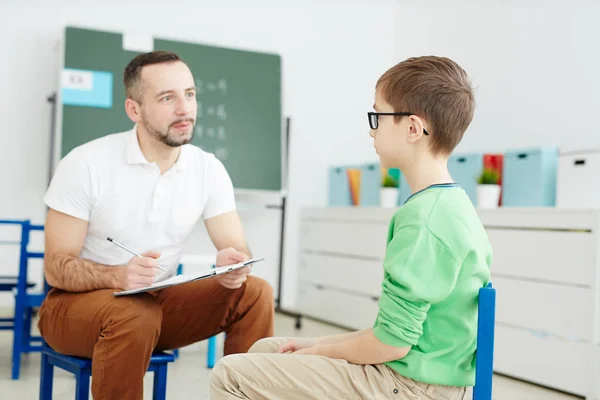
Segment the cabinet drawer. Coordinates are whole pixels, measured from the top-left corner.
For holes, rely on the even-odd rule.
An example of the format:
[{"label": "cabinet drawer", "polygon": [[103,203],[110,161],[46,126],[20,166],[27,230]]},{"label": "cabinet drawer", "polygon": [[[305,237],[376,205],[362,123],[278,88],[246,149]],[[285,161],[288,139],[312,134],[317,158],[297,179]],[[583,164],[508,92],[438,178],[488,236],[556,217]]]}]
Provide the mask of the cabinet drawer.
[{"label": "cabinet drawer", "polygon": [[582,343],[569,342],[549,337],[538,337],[524,330],[501,326],[496,326],[494,370],[500,373],[556,389],[584,396],[588,388],[586,384],[590,376],[586,357],[589,352],[589,345]]},{"label": "cabinet drawer", "polygon": [[353,292],[367,296],[379,297],[381,292],[381,286],[383,278],[383,267],[381,261],[376,261],[346,257],[338,257],[330,255],[314,253],[301,253],[299,267],[299,279],[303,281],[332,288]]},{"label": "cabinet drawer", "polygon": [[378,308],[377,301],[372,298],[354,295],[325,288],[319,288],[308,282],[300,282],[298,300],[298,305],[300,313],[345,327],[357,330],[368,328],[373,326],[378,313]]},{"label": "cabinet drawer", "polygon": [[591,327],[590,318],[592,314],[592,301],[591,290],[583,288],[553,284],[518,280],[496,277],[492,276],[493,285],[497,288],[497,305],[496,322],[519,326],[528,329],[552,334],[576,340],[589,340]]},{"label": "cabinet drawer", "polygon": [[385,253],[388,225],[380,222],[367,223],[365,222],[343,222],[334,220],[332,221],[305,221],[301,226],[301,234],[300,238],[301,250],[317,251],[362,257],[382,259]]},{"label": "cabinet drawer", "polygon": [[575,284],[590,285],[595,265],[595,252],[594,237],[591,233],[581,232],[549,231],[539,230],[517,230],[488,228],[487,231],[494,253],[492,269],[492,273]]},{"label": "cabinet drawer", "polygon": [[600,187],[595,184],[590,184],[590,182],[595,182],[600,172],[600,153],[597,149],[593,151],[586,151],[563,154],[560,155],[559,159],[557,179],[557,207],[570,208],[600,208]]}]

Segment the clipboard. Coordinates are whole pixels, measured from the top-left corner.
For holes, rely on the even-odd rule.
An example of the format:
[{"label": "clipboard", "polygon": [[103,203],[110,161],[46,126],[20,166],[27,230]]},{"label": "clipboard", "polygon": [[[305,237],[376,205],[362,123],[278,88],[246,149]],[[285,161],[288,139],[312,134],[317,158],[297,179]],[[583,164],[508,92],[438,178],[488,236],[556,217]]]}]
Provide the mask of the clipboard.
[{"label": "clipboard", "polygon": [[117,292],[112,293],[116,297],[117,297],[142,293],[154,290],[161,289],[178,285],[203,279],[209,278],[224,274],[233,271],[264,260],[264,258],[253,258],[241,263],[207,269],[200,272],[200,273],[176,275],[163,281],[153,283],[152,285],[146,287]]}]

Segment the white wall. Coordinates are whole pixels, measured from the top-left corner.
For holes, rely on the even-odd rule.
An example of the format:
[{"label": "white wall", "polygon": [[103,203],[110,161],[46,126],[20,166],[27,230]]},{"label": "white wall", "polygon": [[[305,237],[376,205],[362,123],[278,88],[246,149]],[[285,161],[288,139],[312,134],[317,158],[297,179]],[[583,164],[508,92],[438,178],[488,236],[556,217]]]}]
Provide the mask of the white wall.
[{"label": "white wall", "polygon": [[[163,37],[280,53],[283,58],[283,112],[292,118],[290,166],[289,211],[286,222],[284,291],[283,306],[292,307],[295,301],[298,214],[300,207],[326,205],[326,167],[330,164],[358,162],[375,159],[367,132],[365,112],[371,108],[374,82],[386,68],[405,57],[427,54],[447,55],[457,60],[473,78],[478,104],[475,119],[458,151],[503,151],[510,148],[549,144],[567,148],[600,146],[595,113],[600,107],[600,52],[598,48],[600,5],[584,0],[570,2],[514,1],[462,2],[382,0],[376,1],[297,1],[293,3],[226,1],[217,2],[176,0],[169,5],[139,0],[99,1],[60,0],[51,2],[7,0],[0,2],[0,91],[5,95],[0,110],[0,218],[30,218],[43,223],[44,208],[41,200],[47,184],[49,143],[50,106],[44,98],[57,87],[57,43],[66,24],[118,31],[133,30]],[[243,212],[252,247],[274,259],[278,252],[273,246],[276,212],[255,210]],[[0,274],[16,272],[16,250],[0,246]],[[0,229],[0,241],[11,235]],[[263,215],[269,222],[263,225],[259,222]]]},{"label": "white wall", "polygon": [[595,116],[600,108],[600,51],[597,43],[600,36],[600,4],[591,0],[557,1],[487,1],[483,4],[470,1],[448,2],[425,0],[417,3],[400,1],[397,12],[395,30],[397,59],[428,54],[448,56],[460,63],[470,75],[476,90],[477,107],[474,121],[457,151],[503,151],[507,149],[554,144],[562,149],[600,147],[600,126]]},{"label": "white wall", "polygon": [[[395,0],[363,1],[298,1],[292,2],[269,1],[196,1],[174,0],[170,4],[136,0],[104,1],[76,0],[28,1],[0,1],[0,52],[3,56],[0,65],[0,92],[4,94],[0,115],[2,126],[0,134],[0,218],[30,218],[36,222],[43,222],[44,210],[42,199],[47,184],[50,122],[50,106],[44,98],[57,87],[58,69],[57,65],[58,51],[57,43],[66,24],[117,31],[132,30],[163,37],[278,53],[283,57],[283,114],[292,118],[289,179],[289,212],[287,216],[283,306],[292,307],[295,301],[298,214],[300,207],[326,205],[326,169],[329,164],[361,161],[375,159],[367,129],[366,113],[373,101],[373,86],[380,74],[395,61],[393,44]],[[0,275],[16,270],[16,254],[0,249]],[[270,252],[271,238],[256,234],[249,238],[252,247]],[[260,231],[255,212],[245,219],[250,233]]]}]

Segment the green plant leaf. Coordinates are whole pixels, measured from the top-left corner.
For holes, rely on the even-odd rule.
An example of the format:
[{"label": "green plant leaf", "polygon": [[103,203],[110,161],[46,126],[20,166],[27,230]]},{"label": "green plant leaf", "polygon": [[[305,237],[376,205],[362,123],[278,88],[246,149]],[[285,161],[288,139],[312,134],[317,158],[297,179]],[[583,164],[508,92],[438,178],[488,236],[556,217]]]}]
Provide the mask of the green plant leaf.
[{"label": "green plant leaf", "polygon": [[398,183],[390,174],[386,173],[384,176],[382,183],[382,187],[394,187],[394,188],[398,187]]},{"label": "green plant leaf", "polygon": [[488,168],[485,168],[482,172],[477,179],[477,183],[480,184],[498,184],[498,183],[500,179],[500,174],[497,170]]}]

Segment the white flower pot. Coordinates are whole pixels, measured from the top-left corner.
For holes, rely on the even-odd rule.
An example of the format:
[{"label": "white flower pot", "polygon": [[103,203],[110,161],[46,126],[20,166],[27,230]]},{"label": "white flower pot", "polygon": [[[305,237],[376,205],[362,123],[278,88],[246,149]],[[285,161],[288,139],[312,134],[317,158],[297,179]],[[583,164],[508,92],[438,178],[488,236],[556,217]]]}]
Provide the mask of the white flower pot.
[{"label": "white flower pot", "polygon": [[500,199],[501,186],[496,184],[478,184],[477,187],[477,207],[481,209],[493,209],[498,208]]},{"label": "white flower pot", "polygon": [[398,197],[398,192],[399,194],[398,188],[390,187],[383,187],[380,191],[380,206],[384,208],[392,208],[397,207]]}]

